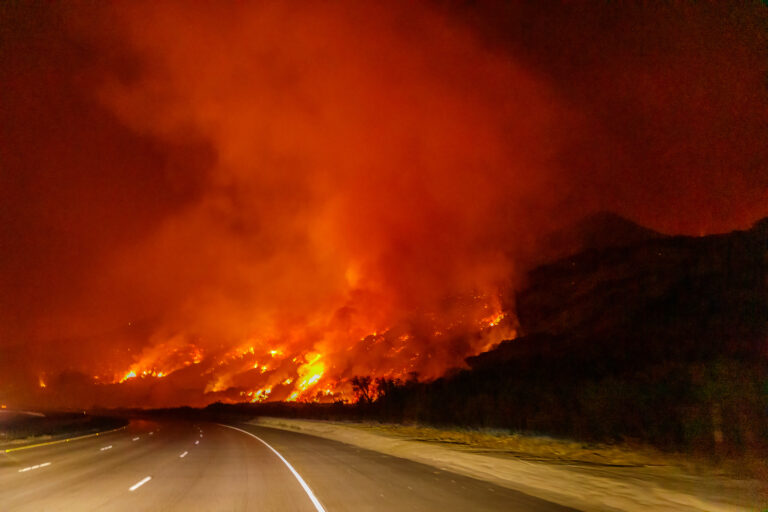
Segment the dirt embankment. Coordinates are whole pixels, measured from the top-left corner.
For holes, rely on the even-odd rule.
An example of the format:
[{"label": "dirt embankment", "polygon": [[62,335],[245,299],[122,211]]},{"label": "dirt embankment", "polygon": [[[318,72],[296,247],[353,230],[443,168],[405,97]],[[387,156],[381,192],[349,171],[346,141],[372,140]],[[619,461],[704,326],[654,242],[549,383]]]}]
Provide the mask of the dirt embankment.
[{"label": "dirt embankment", "polygon": [[543,437],[499,434],[393,425],[346,423],[276,418],[259,418],[252,423],[322,437],[430,465],[445,470],[488,481],[557,503],[588,511],[732,512],[761,510],[768,506],[765,486],[758,481],[737,479],[684,459],[663,455],[652,450],[638,451],[600,445],[589,445]]}]

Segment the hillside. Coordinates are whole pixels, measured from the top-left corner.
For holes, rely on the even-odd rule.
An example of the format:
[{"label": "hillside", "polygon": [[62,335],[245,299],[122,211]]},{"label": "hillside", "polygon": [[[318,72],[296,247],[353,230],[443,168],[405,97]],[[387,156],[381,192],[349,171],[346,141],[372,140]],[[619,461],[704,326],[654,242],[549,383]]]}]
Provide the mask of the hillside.
[{"label": "hillside", "polygon": [[[655,236],[614,247],[590,249],[530,271],[527,287],[515,295],[522,336],[467,360],[470,369],[423,386],[413,383],[389,390],[378,405],[384,416],[438,423],[510,428],[599,440],[636,439],[664,448],[724,454],[763,450],[766,443],[766,361],[768,333],[768,218],[746,231],[703,237],[677,237]],[[454,404],[449,410],[437,405],[446,402]]]},{"label": "hillside", "polygon": [[552,262],[583,251],[633,246],[651,240],[666,236],[665,235],[645,227],[612,212],[602,211],[588,216],[574,223],[547,235],[538,249],[542,252],[537,255],[539,262]]}]

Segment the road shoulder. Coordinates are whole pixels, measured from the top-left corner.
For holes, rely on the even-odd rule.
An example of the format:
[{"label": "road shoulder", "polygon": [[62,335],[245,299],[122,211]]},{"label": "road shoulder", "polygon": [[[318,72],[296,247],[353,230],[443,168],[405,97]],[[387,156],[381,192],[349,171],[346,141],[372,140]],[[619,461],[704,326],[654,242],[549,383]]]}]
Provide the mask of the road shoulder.
[{"label": "road shoulder", "polygon": [[695,512],[729,512],[759,510],[760,486],[758,482],[711,476],[698,476],[682,473],[676,468],[630,468],[568,464],[554,464],[486,454],[374,432],[348,424],[321,421],[262,417],[251,422],[257,425],[298,432],[325,438],[425,464],[456,473],[490,482],[556,503],[588,511],[637,511],[644,510]]}]

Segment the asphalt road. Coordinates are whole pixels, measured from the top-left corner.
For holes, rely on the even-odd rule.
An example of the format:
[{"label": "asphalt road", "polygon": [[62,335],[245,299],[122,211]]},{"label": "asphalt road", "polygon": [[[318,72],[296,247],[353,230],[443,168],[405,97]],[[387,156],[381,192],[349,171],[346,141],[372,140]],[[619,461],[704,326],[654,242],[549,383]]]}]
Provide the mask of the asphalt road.
[{"label": "asphalt road", "polygon": [[334,511],[564,511],[569,509],[508,489],[406,460],[307,435],[255,426],[238,426],[243,430],[207,423],[132,421],[126,429],[85,439],[0,454],[0,510],[5,511],[298,511],[303,512]]}]

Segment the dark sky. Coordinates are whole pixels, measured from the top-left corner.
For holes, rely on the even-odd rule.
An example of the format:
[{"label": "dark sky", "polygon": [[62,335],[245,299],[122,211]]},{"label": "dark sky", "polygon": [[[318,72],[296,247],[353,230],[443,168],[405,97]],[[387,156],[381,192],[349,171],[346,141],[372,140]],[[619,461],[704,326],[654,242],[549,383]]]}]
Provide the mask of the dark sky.
[{"label": "dark sky", "polygon": [[[2,2],[0,15],[0,401],[36,405],[171,405],[237,398],[269,388],[273,398],[286,398],[304,379],[304,393],[342,390],[343,380],[355,374],[398,375],[414,369],[432,377],[509,333],[512,323],[469,337],[500,312],[500,301],[540,252],[543,235],[596,211],[611,210],[659,231],[697,235],[743,228],[768,213],[768,15],[762,2],[667,4],[519,2],[515,3],[436,2],[375,7],[353,3],[269,4],[39,2]],[[131,370],[165,375],[115,384]]]}]

